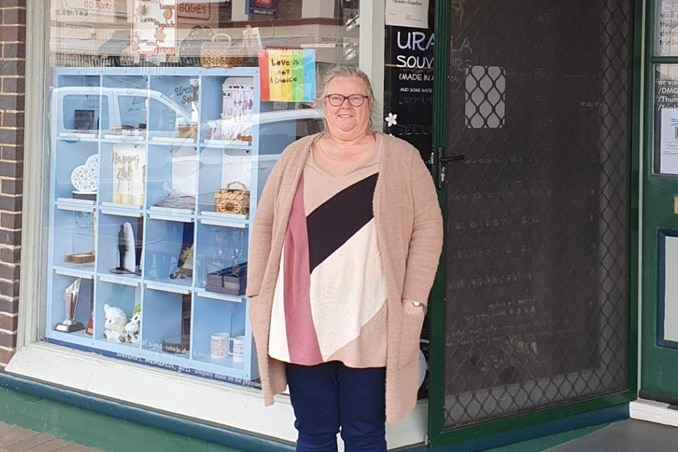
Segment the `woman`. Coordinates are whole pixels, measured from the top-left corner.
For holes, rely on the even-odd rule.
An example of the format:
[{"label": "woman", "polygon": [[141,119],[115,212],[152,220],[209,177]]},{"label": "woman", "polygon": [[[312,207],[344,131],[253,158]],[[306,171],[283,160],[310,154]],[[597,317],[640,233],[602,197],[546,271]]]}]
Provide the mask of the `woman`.
[{"label": "woman", "polygon": [[442,246],[442,218],[432,180],[417,150],[403,140],[369,130],[375,102],[368,76],[355,67],[336,67],[327,72],[319,101],[326,123],[326,132],[302,138],[286,148],[267,181],[254,220],[248,266],[247,294],[251,299],[250,318],[255,339],[265,403],[273,404],[273,396],[288,387],[298,430],[297,450],[336,451],[336,434],[340,431],[347,450],[386,450],[385,421],[397,422],[414,407],[419,383],[419,337]]}]

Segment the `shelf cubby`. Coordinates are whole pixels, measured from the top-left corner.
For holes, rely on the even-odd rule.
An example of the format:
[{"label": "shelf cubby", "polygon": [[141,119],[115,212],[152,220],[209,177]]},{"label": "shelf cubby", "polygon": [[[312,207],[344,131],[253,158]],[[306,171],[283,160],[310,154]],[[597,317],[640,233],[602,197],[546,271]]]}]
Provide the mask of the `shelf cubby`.
[{"label": "shelf cubby", "polygon": [[94,322],[94,339],[113,345],[119,345],[129,348],[138,348],[138,344],[134,344],[114,338],[106,338],[105,334],[106,330],[106,326],[105,322],[106,316],[105,307],[113,307],[121,309],[128,320],[134,314],[135,306],[140,305],[142,293],[141,286],[139,281],[119,279],[114,276],[104,275],[98,275],[95,282]]},{"label": "shelf cubby", "polygon": [[[167,353],[174,356],[184,356],[188,359],[188,349],[183,353],[181,349],[182,335],[184,335],[187,342],[190,337],[190,323],[186,321],[184,315],[187,309],[190,316],[190,300],[191,296],[190,287],[184,288],[183,292],[160,290],[161,286],[147,285],[144,290],[144,298],[142,308],[141,344],[143,349],[161,353]],[[157,289],[151,287],[159,287]]]},{"label": "shelf cubby", "polygon": [[[94,291],[93,279],[91,275],[85,273],[79,276],[61,273],[55,269],[52,278],[52,283],[49,297],[50,303],[50,307],[47,327],[53,331],[58,332],[63,329],[66,320],[72,320],[79,323],[83,328],[67,333],[68,337],[73,336],[77,336],[88,341],[92,337],[87,335],[84,327],[88,325],[89,319],[92,312]],[[75,314],[72,319],[66,311],[66,299],[72,291],[77,283],[77,289],[75,309]]]}]

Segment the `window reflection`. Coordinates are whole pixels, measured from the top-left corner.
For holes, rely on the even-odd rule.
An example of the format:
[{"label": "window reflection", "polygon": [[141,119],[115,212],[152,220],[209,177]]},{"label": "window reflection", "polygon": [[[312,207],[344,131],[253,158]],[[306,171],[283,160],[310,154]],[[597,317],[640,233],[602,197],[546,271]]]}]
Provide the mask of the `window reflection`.
[{"label": "window reflection", "polygon": [[215,0],[207,1],[185,0],[52,0],[50,4],[51,29],[50,49],[52,66],[201,66],[201,54],[211,46],[207,43],[217,42],[210,47],[239,58],[233,61],[240,66],[255,66],[257,53],[260,48],[310,48],[316,50],[316,61],[320,64],[358,64],[359,12],[359,0]]}]

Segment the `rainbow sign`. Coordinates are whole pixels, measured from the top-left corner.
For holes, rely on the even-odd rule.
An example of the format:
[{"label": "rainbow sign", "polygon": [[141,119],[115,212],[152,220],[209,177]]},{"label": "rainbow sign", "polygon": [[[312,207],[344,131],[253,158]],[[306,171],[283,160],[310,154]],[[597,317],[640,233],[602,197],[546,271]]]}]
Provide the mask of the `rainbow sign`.
[{"label": "rainbow sign", "polygon": [[314,49],[265,49],[259,51],[258,62],[260,71],[261,91],[261,101],[298,102],[308,102],[314,99],[316,89],[315,54]]}]

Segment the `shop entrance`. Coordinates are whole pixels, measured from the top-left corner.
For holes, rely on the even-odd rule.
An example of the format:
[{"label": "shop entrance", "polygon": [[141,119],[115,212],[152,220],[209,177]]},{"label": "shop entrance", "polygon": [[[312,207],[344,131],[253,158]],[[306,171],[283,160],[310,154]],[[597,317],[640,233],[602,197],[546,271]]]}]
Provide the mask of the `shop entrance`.
[{"label": "shop entrance", "polygon": [[441,144],[434,165],[443,197],[446,239],[439,307],[433,311],[433,374],[430,427],[432,443],[458,442],[478,436],[478,427],[493,433],[559,417],[558,407],[567,405],[585,410],[582,401],[625,392],[633,385],[629,372],[629,220],[632,18],[632,0],[562,1],[525,0],[511,2],[482,1],[439,1],[436,5],[436,93],[436,99],[434,140]]}]

